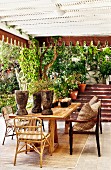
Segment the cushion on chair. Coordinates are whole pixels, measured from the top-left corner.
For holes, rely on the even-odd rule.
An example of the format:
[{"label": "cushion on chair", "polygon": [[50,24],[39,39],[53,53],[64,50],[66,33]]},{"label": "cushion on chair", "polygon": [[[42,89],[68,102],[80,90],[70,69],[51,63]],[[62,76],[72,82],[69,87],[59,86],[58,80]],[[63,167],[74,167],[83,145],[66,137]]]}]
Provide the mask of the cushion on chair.
[{"label": "cushion on chair", "polygon": [[[26,140],[26,139],[29,140],[37,140],[35,141],[39,140],[43,140],[48,134],[49,136],[49,134],[45,132],[44,131],[42,135],[35,131],[25,131],[24,133],[23,131],[23,135],[21,132],[21,136],[20,134],[19,139]],[[41,137],[42,137],[42,138],[41,139]]]},{"label": "cushion on chair", "polygon": [[[96,115],[97,117],[98,111],[94,111],[91,107],[89,103],[86,103],[86,105],[85,103],[81,109],[81,111],[80,111],[78,116],[77,119],[78,120],[88,120],[95,117]],[[95,123],[94,121],[88,121],[90,122],[86,122],[80,123],[82,122],[76,122],[73,127],[73,130],[80,131],[88,130],[94,127]]]},{"label": "cushion on chair", "polygon": [[89,102],[90,105],[95,104],[93,103],[97,102],[98,98],[97,96],[93,96]]},{"label": "cushion on chair", "polygon": [[101,101],[99,101],[91,105],[92,110],[97,112],[99,107],[101,106]]}]

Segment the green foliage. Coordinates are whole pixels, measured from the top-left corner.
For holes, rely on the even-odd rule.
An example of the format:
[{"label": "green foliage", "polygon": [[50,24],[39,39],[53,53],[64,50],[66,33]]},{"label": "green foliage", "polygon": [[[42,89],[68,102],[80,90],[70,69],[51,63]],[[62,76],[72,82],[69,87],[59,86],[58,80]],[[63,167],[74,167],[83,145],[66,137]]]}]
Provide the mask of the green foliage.
[{"label": "green foliage", "polygon": [[28,49],[29,48],[23,48],[21,51],[21,55],[19,57],[18,61],[20,65],[20,67],[22,70],[24,74],[26,81],[28,80],[32,81],[30,80],[37,80],[38,78],[39,66],[40,64],[39,59],[39,55],[37,53],[35,45],[32,49],[32,47]]},{"label": "green foliage", "polygon": [[96,69],[98,64],[98,50],[96,46],[92,45],[90,45],[89,47],[88,45],[87,54],[87,63],[91,70]]},{"label": "green foliage", "polygon": [[111,74],[111,61],[103,61],[100,65],[100,76],[103,78],[107,78],[109,74],[110,76]]},{"label": "green foliage", "polygon": [[72,60],[72,56],[70,47],[65,47],[65,46],[63,43],[62,46],[58,47],[57,46],[57,50],[58,56],[56,60],[50,69],[49,75],[50,74],[52,74],[52,72],[56,73],[60,76],[58,77],[65,75],[70,75],[72,71],[71,72],[70,67]]},{"label": "green foliage", "polygon": [[111,58],[111,48],[109,47],[105,47],[104,49],[103,47],[102,54],[104,57],[107,56],[110,58]]},{"label": "green foliage", "polygon": [[20,52],[21,48],[17,46],[11,45],[7,43],[2,42],[4,43],[1,44],[0,55],[0,62],[2,65],[2,70],[4,70],[4,71],[10,68],[11,67],[15,67],[16,63],[17,60],[20,54]]},{"label": "green foliage", "polygon": [[54,86],[55,92],[57,97],[60,98],[69,97],[70,92],[75,90],[78,89],[79,80],[81,75],[80,74],[76,74],[76,73],[72,75],[69,75],[67,78],[65,75],[60,77],[55,80]]},{"label": "green foliage", "polygon": [[32,94],[42,90],[50,90],[48,89],[53,90],[54,89],[53,86],[53,81],[51,80],[41,80],[37,81],[34,81],[30,83],[28,88],[31,95]]},{"label": "green foliage", "polygon": [[[42,71],[44,69],[45,65],[46,65],[50,63],[51,63],[51,62],[53,59],[54,55],[54,51],[52,47],[49,47],[44,55],[42,63]],[[42,54],[44,52],[46,47],[40,51],[42,51]]]},{"label": "green foliage", "polygon": [[[2,44],[1,42],[0,55],[0,62],[1,66],[0,79],[0,112],[2,107],[8,105],[12,105],[15,111],[16,107],[15,100],[15,97],[11,94],[14,93],[14,90],[19,89],[18,84],[14,71],[14,66],[15,68],[17,64],[17,60],[20,54],[20,49],[22,48],[12,45],[3,42]],[[13,75],[14,76],[10,76],[7,74],[7,70],[10,70]],[[11,67],[11,71],[10,69]]]},{"label": "green foliage", "polygon": [[2,95],[0,95],[0,111],[1,113],[1,108],[5,106],[11,105],[13,108],[15,113],[16,109],[16,107],[15,96],[13,95],[5,94],[5,93]]},{"label": "green foliage", "polygon": [[12,77],[10,77],[3,80],[4,79],[0,79],[0,95],[6,94],[10,94],[14,93],[14,91],[19,89],[18,83],[16,77],[14,76]]},{"label": "green foliage", "polygon": [[57,98],[61,98],[68,97],[69,94],[67,90],[67,84],[64,77],[60,77],[62,78],[57,78],[54,83],[54,91],[57,97]]},{"label": "green foliage", "polygon": [[86,80],[88,80],[86,76],[86,74],[81,74],[80,79],[81,85],[82,83],[85,84],[86,82]]}]

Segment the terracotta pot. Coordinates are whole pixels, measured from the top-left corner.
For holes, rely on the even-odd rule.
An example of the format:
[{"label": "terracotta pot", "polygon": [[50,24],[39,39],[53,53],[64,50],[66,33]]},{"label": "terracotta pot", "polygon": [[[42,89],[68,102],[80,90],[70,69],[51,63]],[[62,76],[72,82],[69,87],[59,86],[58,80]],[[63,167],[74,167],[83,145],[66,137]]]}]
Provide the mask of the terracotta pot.
[{"label": "terracotta pot", "polygon": [[34,93],[33,96],[33,104],[32,113],[38,113],[42,112],[41,105],[41,92],[36,92],[38,93]]},{"label": "terracotta pot", "polygon": [[17,111],[17,115],[27,115],[28,113],[26,109],[26,107],[28,99],[29,92],[28,91],[16,90],[15,91],[15,99],[17,104],[18,110]]},{"label": "terracotta pot", "polygon": [[79,90],[80,92],[84,92],[86,87],[86,84],[79,84]]},{"label": "terracotta pot", "polygon": [[75,100],[76,98],[77,100],[78,91],[71,91],[70,94],[71,99]]},{"label": "terracotta pot", "polygon": [[43,108],[42,113],[44,115],[52,115],[53,113],[51,109],[53,100],[53,96],[54,92],[53,90],[45,90],[47,91],[43,90],[45,91],[41,91],[41,96]]}]

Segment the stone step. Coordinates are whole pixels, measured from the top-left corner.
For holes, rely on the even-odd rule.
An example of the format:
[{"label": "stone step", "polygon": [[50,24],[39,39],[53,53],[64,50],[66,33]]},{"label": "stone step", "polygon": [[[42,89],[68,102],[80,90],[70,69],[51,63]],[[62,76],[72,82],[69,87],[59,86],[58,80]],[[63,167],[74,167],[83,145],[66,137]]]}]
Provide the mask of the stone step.
[{"label": "stone step", "polygon": [[107,94],[111,95],[111,91],[102,91],[104,90],[99,91],[93,90],[94,91],[89,90],[85,90],[84,94],[91,94],[89,93],[94,94],[95,94],[95,95],[99,93],[100,94]]},{"label": "stone step", "polygon": [[110,113],[106,112],[101,112],[101,114],[103,117],[107,117],[105,116],[110,117],[111,115],[111,111]]},{"label": "stone step", "polygon": [[98,84],[90,85],[87,84],[85,91],[86,92],[80,93],[79,91],[78,96],[76,102],[80,102],[82,103],[81,106],[82,107],[84,103],[90,102],[89,101],[94,95],[98,96],[98,98],[102,101],[102,105],[101,110],[102,118],[101,118],[103,122],[108,122],[110,121],[111,123],[111,85],[102,84]]},{"label": "stone step", "polygon": [[[80,98],[84,98],[84,100],[88,100],[86,99],[90,100],[94,95],[90,94],[92,95],[89,95],[82,93],[80,94],[79,94],[77,98],[79,99]],[[96,96],[100,99],[108,99],[106,100],[111,99],[111,95],[107,95],[103,94],[105,95],[96,94]]]},{"label": "stone step", "polygon": [[111,108],[102,108],[101,106],[101,110],[103,114],[104,113],[106,112],[111,114]]},{"label": "stone step", "polygon": [[111,117],[102,117],[101,120],[103,122],[111,122]]},{"label": "stone step", "polygon": [[111,108],[111,103],[103,103],[102,101],[102,108]]},{"label": "stone step", "polygon": [[111,85],[101,84],[92,84],[94,85],[90,84],[88,84],[87,83],[86,88],[89,87],[94,87],[92,88],[96,87],[107,88],[111,88]]},{"label": "stone step", "polygon": [[99,91],[97,92],[102,91],[107,91],[111,92],[111,88],[97,88],[99,87],[95,88],[97,87],[93,87],[91,88],[86,88],[85,91]]},{"label": "stone step", "polygon": [[102,122],[111,122],[111,85],[100,84],[96,84],[94,85],[87,85],[86,88],[85,92],[81,93],[79,91],[78,96],[78,98],[77,96],[76,102],[81,102],[81,104],[82,102],[81,107],[85,104],[84,103],[90,102],[89,101],[94,95],[98,96],[98,97],[102,102],[101,113],[102,117],[101,118]]},{"label": "stone step", "polygon": [[102,99],[102,103],[110,105],[111,101],[111,99]]}]

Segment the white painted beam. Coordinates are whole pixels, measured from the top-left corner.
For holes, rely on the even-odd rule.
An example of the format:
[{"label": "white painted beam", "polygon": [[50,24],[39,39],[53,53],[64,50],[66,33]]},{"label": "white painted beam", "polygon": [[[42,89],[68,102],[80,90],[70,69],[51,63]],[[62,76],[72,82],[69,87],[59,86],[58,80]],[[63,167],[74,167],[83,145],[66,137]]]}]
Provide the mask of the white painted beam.
[{"label": "white painted beam", "polygon": [[29,39],[28,35],[24,34],[25,33],[20,34],[20,32],[12,28],[9,29],[9,28],[2,23],[0,23],[0,29],[1,29],[15,35],[24,39],[29,40]]}]

